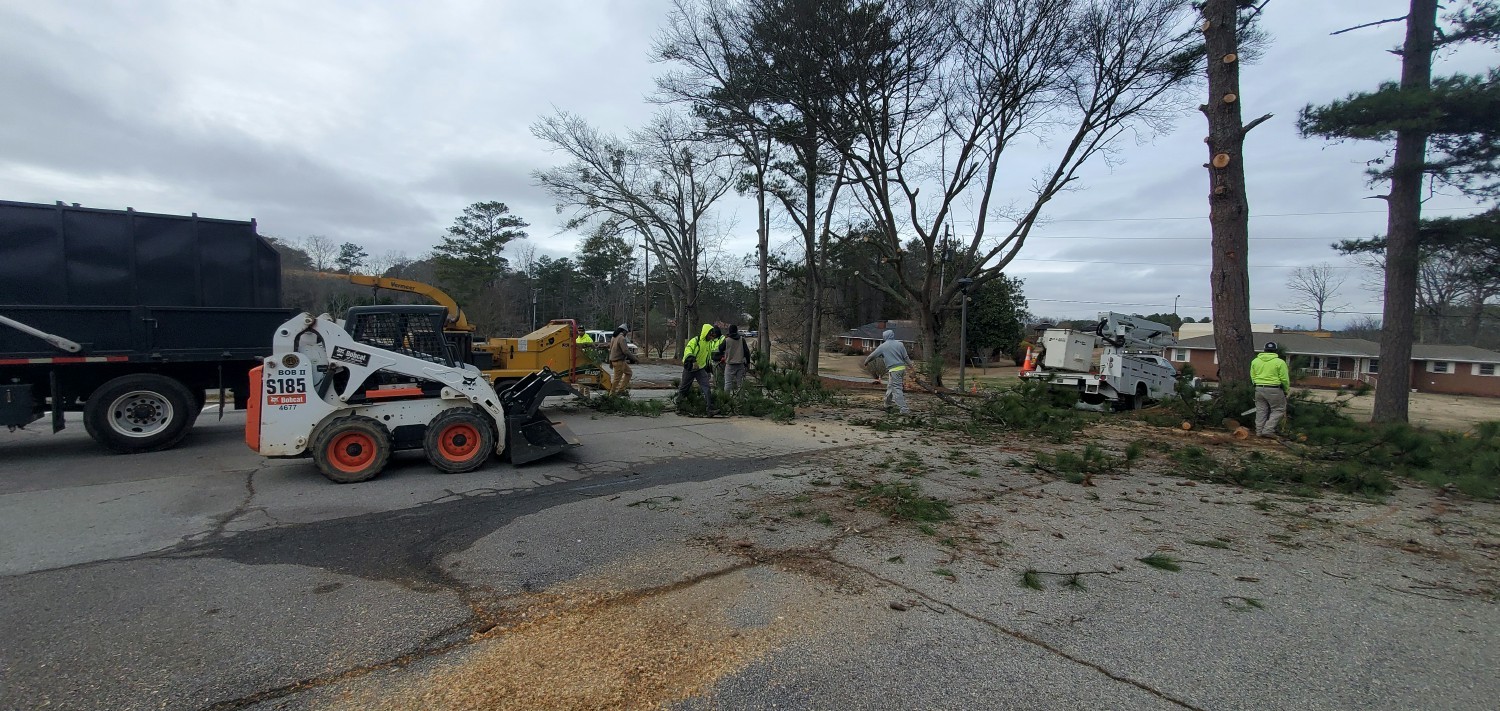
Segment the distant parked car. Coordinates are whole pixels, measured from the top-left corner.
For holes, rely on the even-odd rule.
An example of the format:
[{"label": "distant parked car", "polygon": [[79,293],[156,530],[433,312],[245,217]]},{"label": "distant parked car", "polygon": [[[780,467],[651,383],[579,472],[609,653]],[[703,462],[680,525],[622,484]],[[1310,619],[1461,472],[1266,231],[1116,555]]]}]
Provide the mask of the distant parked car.
[{"label": "distant parked car", "polygon": [[[593,339],[595,343],[602,346],[607,344],[612,338],[613,330],[585,330],[585,332]],[[627,341],[628,350],[633,354],[637,354],[639,350],[638,346],[631,341]]]}]

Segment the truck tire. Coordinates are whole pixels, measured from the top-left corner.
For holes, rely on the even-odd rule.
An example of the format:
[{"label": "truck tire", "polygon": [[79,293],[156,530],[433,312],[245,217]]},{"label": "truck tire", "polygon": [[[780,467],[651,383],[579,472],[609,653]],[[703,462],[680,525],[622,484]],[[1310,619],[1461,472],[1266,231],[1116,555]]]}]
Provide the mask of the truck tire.
[{"label": "truck tire", "polygon": [[1145,383],[1138,383],[1134,395],[1120,395],[1118,402],[1116,407],[1117,411],[1129,411],[1143,409],[1146,405],[1149,398],[1149,394]]},{"label": "truck tire", "polygon": [[444,473],[461,473],[475,470],[483,466],[493,452],[495,444],[495,433],[490,421],[472,407],[457,407],[443,411],[429,423],[424,438],[424,447],[429,463]]},{"label": "truck tire", "polygon": [[323,475],[333,482],[342,484],[364,482],[377,476],[388,462],[392,449],[391,437],[385,426],[372,418],[357,415],[339,418],[322,428],[314,438],[312,453],[315,464]]},{"label": "truck tire", "polygon": [[152,374],[133,374],[112,379],[96,389],[85,402],[84,417],[85,429],[92,438],[112,451],[129,454],[168,449],[176,445],[185,437],[195,418],[192,410],[195,401],[190,391],[180,382],[170,377]]}]

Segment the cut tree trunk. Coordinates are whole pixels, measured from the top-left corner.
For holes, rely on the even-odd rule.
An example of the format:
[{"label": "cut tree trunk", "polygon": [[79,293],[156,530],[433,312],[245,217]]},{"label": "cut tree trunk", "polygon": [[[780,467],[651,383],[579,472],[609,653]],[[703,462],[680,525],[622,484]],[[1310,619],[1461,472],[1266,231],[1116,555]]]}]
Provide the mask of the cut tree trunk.
[{"label": "cut tree trunk", "polygon": [[1245,134],[1271,115],[1264,116],[1244,125],[1239,99],[1239,51],[1237,31],[1237,0],[1206,0],[1203,8],[1209,99],[1200,109],[1207,118],[1209,129],[1208,144],[1210,160],[1206,165],[1210,180],[1210,220],[1212,235],[1211,299],[1215,344],[1219,358],[1218,375],[1220,382],[1248,382],[1253,349],[1249,303],[1248,242],[1248,200],[1246,191],[1243,152]]},{"label": "cut tree trunk", "polygon": [[[1418,237],[1427,135],[1416,129],[1398,129],[1392,168],[1386,245],[1383,326],[1380,342],[1381,376],[1373,405],[1372,422],[1406,422],[1408,418],[1410,371],[1419,260]],[[1432,58],[1436,30],[1437,0],[1411,0],[1402,55],[1401,91],[1420,91],[1430,87]]]}]

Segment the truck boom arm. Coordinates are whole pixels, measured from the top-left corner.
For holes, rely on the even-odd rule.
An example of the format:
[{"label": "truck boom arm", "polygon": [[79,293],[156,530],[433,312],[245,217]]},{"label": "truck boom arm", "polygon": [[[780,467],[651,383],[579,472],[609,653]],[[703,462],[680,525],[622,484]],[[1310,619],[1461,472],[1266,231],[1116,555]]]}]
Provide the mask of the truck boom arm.
[{"label": "truck boom arm", "polygon": [[1140,348],[1157,349],[1175,344],[1176,340],[1170,327],[1166,325],[1141,318],[1114,312],[1099,313],[1100,320],[1096,331],[1098,336],[1106,342],[1118,348],[1134,346]]},{"label": "truck boom arm", "polygon": [[446,308],[448,312],[447,322],[450,330],[472,332],[476,330],[456,301],[444,291],[433,285],[403,279],[331,272],[318,272],[307,271],[294,273],[330,279],[342,279],[356,285],[367,286],[423,296]]}]

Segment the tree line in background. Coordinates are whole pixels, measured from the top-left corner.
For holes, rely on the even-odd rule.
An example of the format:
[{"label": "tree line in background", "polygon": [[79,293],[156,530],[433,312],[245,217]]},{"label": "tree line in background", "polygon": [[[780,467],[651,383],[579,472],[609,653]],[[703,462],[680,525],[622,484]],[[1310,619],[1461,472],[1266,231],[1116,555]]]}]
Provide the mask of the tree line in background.
[{"label": "tree line in background", "polygon": [[[630,324],[637,341],[661,354],[680,342],[679,325],[685,319],[684,304],[672,290],[683,282],[671,265],[651,264],[649,274],[636,246],[607,231],[595,231],[581,242],[573,257],[536,257],[534,248],[524,243],[526,222],[498,201],[469,205],[433,251],[414,260],[396,251],[372,258],[362,246],[315,235],[297,239],[268,238],[282,256],[284,302],[287,307],[340,316],[352,305],[412,302],[420,297],[351,284],[345,276],[357,274],[404,279],[434,285],[454,297],[483,335],[520,335],[554,318],[576,319],[583,328],[611,329],[617,324]],[[1019,279],[1000,279],[973,291],[970,336],[972,353],[1009,352],[1021,338],[1026,306]],[[760,324],[758,290],[731,261],[719,260],[724,268],[698,276],[695,320],[741,324],[750,330]],[[830,273],[851,287],[832,291],[825,303],[829,322],[841,329],[869,322],[906,317],[881,294],[852,280],[863,260],[844,250],[830,258]],[[772,321],[773,327],[788,333],[796,332],[801,312],[795,307],[805,299],[795,266],[777,265],[770,280],[770,300],[784,319]],[[830,331],[822,343],[832,350],[837,340]],[[957,342],[956,330],[948,339]]]},{"label": "tree line in background", "polygon": [[[879,319],[908,318],[918,323],[922,353],[939,362],[951,352],[960,304],[968,298],[978,318],[1012,327],[1026,311],[1020,282],[1006,275],[1051,200],[1077,186],[1084,165],[1109,158],[1118,140],[1157,132],[1189,105],[1188,92],[1206,77],[1213,268],[1210,276],[1222,377],[1243,380],[1251,351],[1243,152],[1246,133],[1271,116],[1242,121],[1238,89],[1240,65],[1263,43],[1254,24],[1268,0],[675,0],[653,54],[666,68],[649,99],[662,109],[647,125],[615,134],[563,109],[535,121],[531,132],[559,155],[558,165],[532,174],[586,239],[572,258],[551,259],[517,244],[527,224],[496,201],[469,206],[431,255],[412,262],[313,237],[293,246],[313,269],[371,270],[431,281],[453,292],[479,324],[512,333],[551,317],[576,317],[597,324],[628,322],[664,341],[681,342],[703,321],[725,321],[757,326],[764,356],[775,343],[808,372],[816,372],[821,348],[841,329]],[[1493,0],[1458,2],[1439,28],[1435,0],[1413,0],[1407,22],[1402,81],[1302,111],[1297,126],[1305,137],[1395,142],[1389,157],[1372,161],[1371,181],[1391,183],[1388,234],[1336,246],[1381,268],[1386,311],[1380,335],[1382,358],[1408,359],[1419,307],[1421,339],[1481,338],[1497,288],[1494,214],[1421,222],[1417,193],[1423,185],[1494,199],[1500,74],[1431,78],[1432,52],[1464,42],[1494,43],[1500,35],[1500,11]],[[1316,319],[1341,311],[1333,276],[1310,269],[1289,282],[1295,309]],[[723,242],[736,226],[722,215],[720,203],[731,191],[755,199],[757,247],[752,255],[727,254]],[[1405,384],[1392,380],[1377,408],[1377,419],[1405,419]],[[1031,178],[1022,189],[1004,181],[1019,166]],[[773,245],[772,229],[791,237]],[[1039,150],[1047,167],[1034,172]]]},{"label": "tree line in background", "polygon": [[[466,208],[432,252],[415,259],[395,251],[372,258],[362,246],[315,235],[293,240],[269,238],[282,257],[285,306],[339,315],[354,305],[406,302],[416,299],[403,293],[352,285],[343,276],[358,274],[404,279],[434,285],[454,297],[483,335],[521,335],[552,319],[575,319],[582,328],[611,329],[618,324],[631,324],[638,340],[659,351],[673,343],[677,317],[670,294],[677,277],[670,266],[653,264],[648,274],[634,247],[618,235],[597,231],[583,240],[572,257],[537,256],[534,248],[525,243],[527,223],[501,202],[478,202]],[[730,274],[710,274],[699,277],[705,291],[699,310],[707,320],[740,323],[755,320],[755,290]]]}]

